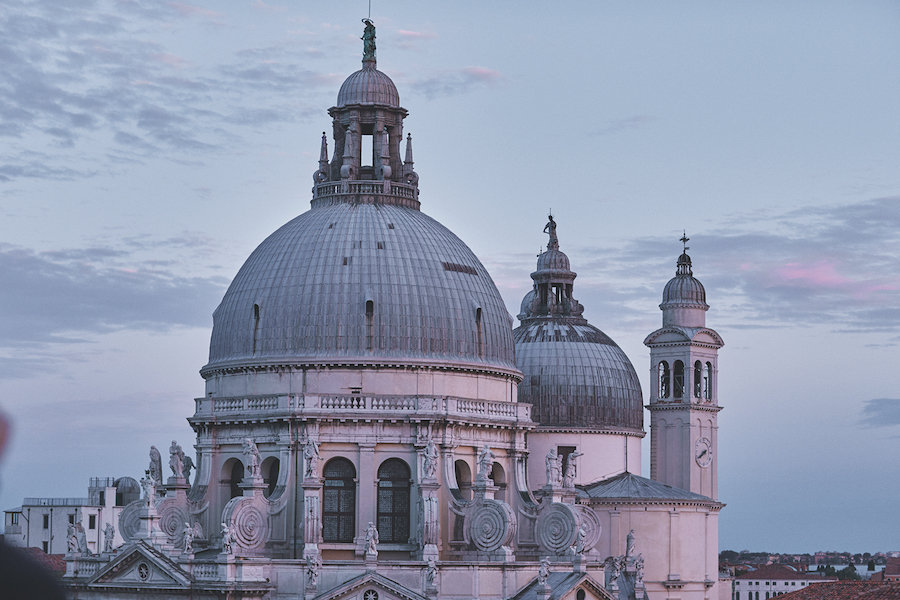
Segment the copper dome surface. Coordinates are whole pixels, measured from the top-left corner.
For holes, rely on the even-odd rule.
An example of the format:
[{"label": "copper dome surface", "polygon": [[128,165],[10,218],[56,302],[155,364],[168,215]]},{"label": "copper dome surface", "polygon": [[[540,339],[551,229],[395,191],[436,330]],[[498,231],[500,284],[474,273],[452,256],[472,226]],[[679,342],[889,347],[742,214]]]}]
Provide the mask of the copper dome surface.
[{"label": "copper dome surface", "polygon": [[399,206],[341,203],[312,209],[289,222],[265,239],[242,266],[214,313],[209,362],[203,370],[260,364],[419,364],[516,372],[511,318],[493,281],[470,249],[452,232],[420,211]]}]

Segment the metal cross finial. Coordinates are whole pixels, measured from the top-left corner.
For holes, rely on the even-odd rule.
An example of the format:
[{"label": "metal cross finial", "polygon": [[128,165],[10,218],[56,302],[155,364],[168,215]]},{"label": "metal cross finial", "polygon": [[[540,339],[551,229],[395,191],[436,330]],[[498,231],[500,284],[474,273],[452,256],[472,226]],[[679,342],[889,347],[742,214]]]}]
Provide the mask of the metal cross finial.
[{"label": "metal cross finial", "polygon": [[368,3],[368,18],[371,19],[371,0],[369,0]]},{"label": "metal cross finial", "polygon": [[689,248],[686,244],[691,239],[686,236],[686,231],[683,230],[683,235],[680,239],[683,243],[685,253]]}]

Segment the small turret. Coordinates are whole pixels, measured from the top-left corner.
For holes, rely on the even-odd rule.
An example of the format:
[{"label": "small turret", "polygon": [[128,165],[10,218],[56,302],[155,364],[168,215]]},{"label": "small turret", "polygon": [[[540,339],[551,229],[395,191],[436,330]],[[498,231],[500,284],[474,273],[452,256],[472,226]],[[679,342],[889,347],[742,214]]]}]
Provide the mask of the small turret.
[{"label": "small turret", "polygon": [[327,142],[327,136],[324,131],[322,135],[319,164],[317,171],[315,171],[313,175],[314,183],[321,183],[327,181],[329,176],[328,172],[329,170],[329,166]]}]

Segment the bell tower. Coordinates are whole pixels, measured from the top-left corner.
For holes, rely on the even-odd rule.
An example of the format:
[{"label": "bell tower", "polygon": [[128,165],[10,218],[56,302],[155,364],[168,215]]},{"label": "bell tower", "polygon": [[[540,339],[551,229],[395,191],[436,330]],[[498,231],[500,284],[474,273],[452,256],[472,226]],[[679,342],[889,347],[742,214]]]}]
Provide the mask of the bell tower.
[{"label": "bell tower", "polygon": [[685,248],[677,261],[676,275],[665,286],[660,307],[663,313],[662,327],[649,335],[643,343],[650,348],[651,370],[649,409],[651,416],[651,479],[717,500],[717,415],[720,410],[717,395],[718,372],[717,355],[724,342],[716,331],[706,327],[705,318],[708,308],[704,287],[693,275],[686,235],[681,238]]}]

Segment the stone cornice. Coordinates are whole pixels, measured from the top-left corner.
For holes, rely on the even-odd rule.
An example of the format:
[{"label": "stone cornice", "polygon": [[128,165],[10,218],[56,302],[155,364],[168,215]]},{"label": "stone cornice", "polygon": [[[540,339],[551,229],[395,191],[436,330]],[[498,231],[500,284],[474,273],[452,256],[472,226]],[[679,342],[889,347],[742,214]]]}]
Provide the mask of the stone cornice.
[{"label": "stone cornice", "polygon": [[723,409],[721,406],[708,404],[688,403],[672,403],[652,402],[644,406],[650,411],[657,411],[698,410],[696,411],[717,413]]}]

